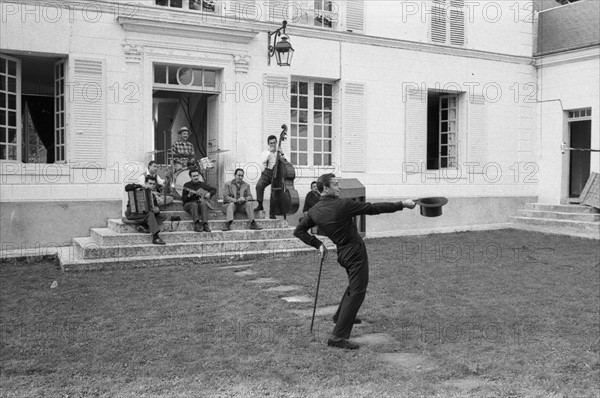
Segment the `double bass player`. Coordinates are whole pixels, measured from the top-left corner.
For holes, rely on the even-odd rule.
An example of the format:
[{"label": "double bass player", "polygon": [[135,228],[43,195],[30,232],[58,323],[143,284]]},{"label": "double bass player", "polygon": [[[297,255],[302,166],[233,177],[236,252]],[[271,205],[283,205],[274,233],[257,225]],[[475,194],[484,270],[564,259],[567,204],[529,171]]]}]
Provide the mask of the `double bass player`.
[{"label": "double bass player", "polygon": [[[275,167],[277,160],[277,153],[284,157],[284,154],[280,147],[278,150],[277,143],[278,141],[276,135],[270,135],[267,140],[270,149],[265,150],[261,155],[261,161],[263,168],[260,178],[256,185],[257,199],[258,205],[255,210],[256,211],[264,210],[263,204],[265,188],[271,184],[273,176],[273,168]],[[269,219],[275,219],[274,208],[272,200],[269,207]]]}]

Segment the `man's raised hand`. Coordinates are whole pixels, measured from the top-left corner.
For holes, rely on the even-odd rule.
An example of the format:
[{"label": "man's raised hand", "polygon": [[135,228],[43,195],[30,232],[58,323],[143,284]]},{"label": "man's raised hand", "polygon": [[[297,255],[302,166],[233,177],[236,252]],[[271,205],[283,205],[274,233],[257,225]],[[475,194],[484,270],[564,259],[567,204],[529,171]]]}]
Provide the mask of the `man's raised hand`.
[{"label": "man's raised hand", "polygon": [[407,208],[412,209],[416,206],[416,204],[413,200],[409,199],[405,199],[407,200],[402,201],[403,207]]},{"label": "man's raised hand", "polygon": [[319,248],[320,253],[320,257],[323,258],[325,257],[327,253],[327,249],[324,244],[320,244],[322,245]]}]

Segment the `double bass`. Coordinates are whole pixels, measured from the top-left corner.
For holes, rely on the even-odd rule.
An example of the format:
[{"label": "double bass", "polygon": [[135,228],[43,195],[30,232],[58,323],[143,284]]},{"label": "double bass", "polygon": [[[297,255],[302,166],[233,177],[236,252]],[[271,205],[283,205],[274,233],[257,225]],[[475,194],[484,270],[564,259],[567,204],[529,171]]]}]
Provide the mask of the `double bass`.
[{"label": "double bass", "polygon": [[277,152],[277,159],[273,168],[273,172],[271,184],[271,204],[274,210],[273,214],[286,216],[295,214],[298,210],[299,206],[299,195],[297,191],[294,187],[294,182],[296,175],[294,168],[280,153],[282,141],[286,140],[287,136],[287,127],[284,123],[280,135]]}]

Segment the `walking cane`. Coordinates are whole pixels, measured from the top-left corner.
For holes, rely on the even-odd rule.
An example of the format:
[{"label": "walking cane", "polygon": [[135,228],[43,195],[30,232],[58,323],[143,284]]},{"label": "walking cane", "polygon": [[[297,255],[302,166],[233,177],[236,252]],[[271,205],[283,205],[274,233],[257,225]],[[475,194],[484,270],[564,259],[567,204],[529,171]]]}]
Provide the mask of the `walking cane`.
[{"label": "walking cane", "polygon": [[316,290],[315,299],[312,317],[310,329],[310,333],[312,333],[317,303],[319,287],[320,283],[321,273],[322,269],[323,261],[325,257],[325,252],[321,257],[317,285]]}]

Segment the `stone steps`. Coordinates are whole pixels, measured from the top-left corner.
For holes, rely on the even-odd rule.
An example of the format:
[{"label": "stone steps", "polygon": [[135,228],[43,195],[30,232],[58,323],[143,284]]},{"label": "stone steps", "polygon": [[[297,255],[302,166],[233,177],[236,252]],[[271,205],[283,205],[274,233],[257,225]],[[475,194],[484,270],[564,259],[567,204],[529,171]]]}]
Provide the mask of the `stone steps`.
[{"label": "stone steps", "polygon": [[[284,219],[264,219],[264,212],[256,212],[256,222],[263,230],[249,230],[250,223],[244,216],[237,213],[229,231],[221,231],[225,224],[225,216],[220,210],[211,210],[208,216],[211,232],[195,232],[193,223],[188,214],[181,209],[181,203],[176,202],[163,208],[161,213],[169,218],[175,215],[182,219],[178,222],[164,221],[160,235],[167,245],[153,245],[151,235],[137,232],[137,224],[126,222],[122,219],[108,219],[106,228],[92,228],[90,236],[73,239],[73,245],[59,249],[58,255],[61,267],[66,271],[155,266],[163,266],[173,264],[196,264],[243,261],[268,258],[282,258],[316,251],[293,236],[293,230]],[[335,248],[331,241],[324,237],[320,237],[331,251]]]},{"label": "stone steps", "polygon": [[[121,219],[108,219],[108,229],[120,234],[133,233],[137,233],[137,224],[126,223]],[[287,228],[288,224],[287,221],[280,219],[273,220],[267,219],[256,219],[257,225],[265,229],[270,229]],[[177,232],[178,231],[194,231],[194,225],[192,220],[181,220],[177,226],[177,222],[173,222],[173,228],[177,227]],[[225,219],[220,220],[208,220],[209,226],[213,231],[220,230],[225,226]],[[232,228],[235,229],[249,228],[249,220],[235,220],[232,224]],[[169,230],[171,226],[171,221],[166,221],[162,227],[165,230]]]},{"label": "stone steps", "polygon": [[588,222],[600,222],[600,213],[584,213],[568,212],[550,211],[530,210],[527,209],[518,211],[518,216],[528,218],[556,219],[561,220],[581,221]]},{"label": "stone steps", "polygon": [[531,203],[526,203],[524,208],[527,210],[545,211],[556,212],[563,212],[585,214],[600,214],[600,210],[589,206],[577,205],[555,205],[551,204]]},{"label": "stone steps", "polygon": [[[211,255],[216,253],[237,252],[271,251],[302,248],[307,245],[295,238],[236,240],[220,240],[178,243],[172,243],[165,245],[155,245],[151,243],[150,236],[147,235],[147,242],[143,244],[119,244],[111,246],[101,246],[91,237],[75,238],[73,246],[77,257],[84,259],[113,258],[124,258],[141,256],[182,255],[188,254],[195,255]],[[197,233],[205,235],[209,233]]]},{"label": "stone steps", "polygon": [[[243,222],[234,221],[231,227],[231,231],[221,231],[221,229],[212,228],[216,226],[211,224],[212,233],[194,232],[187,224],[185,229],[181,228],[181,223],[179,229],[173,232],[165,231],[160,233],[161,238],[168,244],[183,243],[205,242],[210,241],[230,241],[249,240],[294,238],[293,233],[293,228],[284,228],[280,227],[270,228],[266,228],[258,231],[242,228],[246,225],[239,226]],[[93,228],[91,231],[91,237],[94,242],[101,246],[136,245],[149,243],[152,237],[148,234],[135,232],[119,233],[109,228]],[[136,231],[132,227],[131,231]],[[245,220],[244,224],[248,224]]]},{"label": "stone steps", "polygon": [[532,226],[537,230],[546,229],[550,232],[559,233],[563,232],[598,239],[600,239],[600,210],[591,207],[579,205],[557,205],[533,203],[525,204],[525,209],[519,210],[517,216],[511,218],[514,222],[523,227]]},{"label": "stone steps", "polygon": [[[195,265],[217,263],[231,263],[243,261],[250,261],[270,259],[279,260],[295,256],[303,255],[316,252],[314,248],[305,245],[303,248],[297,249],[273,250],[256,251],[248,252],[228,252],[208,254],[163,255],[159,256],[139,256],[115,258],[111,257],[96,259],[82,259],[76,255],[72,246],[57,248],[61,267],[63,271],[80,271],[148,267],[152,267],[176,265]],[[327,245],[329,249],[333,251],[334,247]]]}]

